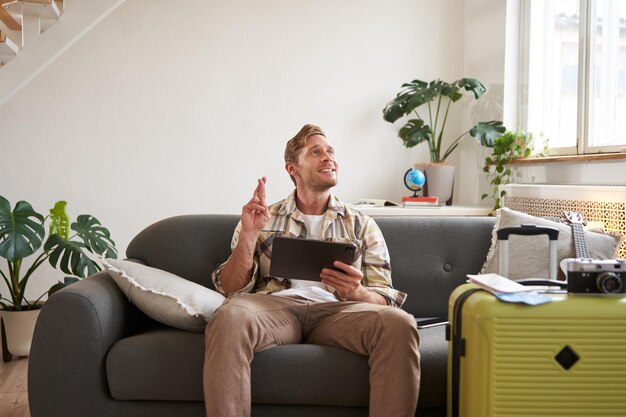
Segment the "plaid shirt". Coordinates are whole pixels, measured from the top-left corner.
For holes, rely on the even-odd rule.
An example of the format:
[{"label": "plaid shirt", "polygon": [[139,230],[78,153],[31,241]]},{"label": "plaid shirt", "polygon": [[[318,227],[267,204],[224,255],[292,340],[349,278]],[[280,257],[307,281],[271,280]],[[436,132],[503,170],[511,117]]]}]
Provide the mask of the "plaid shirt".
[{"label": "plaid shirt", "polygon": [[[369,290],[382,294],[390,305],[400,307],[406,299],[406,294],[392,288],[390,261],[388,250],[381,231],[373,219],[347,206],[332,194],[323,222],[323,240],[329,241],[353,243],[356,247],[355,261],[352,265],[363,272],[362,285]],[[254,257],[254,266],[252,278],[246,286],[237,292],[272,293],[289,288],[289,280],[269,276],[273,239],[277,236],[307,238],[307,230],[304,215],[296,208],[295,190],[289,197],[269,207],[270,219],[265,229],[260,233]],[[212,278],[216,289],[225,295],[221,285],[221,272],[225,263],[213,271]],[[241,226],[241,221],[235,230],[230,249],[234,249],[237,244]]]}]

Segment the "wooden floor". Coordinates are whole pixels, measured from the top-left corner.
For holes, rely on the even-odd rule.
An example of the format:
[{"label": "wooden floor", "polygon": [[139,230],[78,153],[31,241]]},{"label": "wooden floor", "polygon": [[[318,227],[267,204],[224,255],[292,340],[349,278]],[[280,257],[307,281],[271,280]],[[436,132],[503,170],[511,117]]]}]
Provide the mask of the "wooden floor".
[{"label": "wooden floor", "polygon": [[0,417],[30,417],[27,395],[27,377],[28,357],[15,358],[10,362],[2,362],[0,354]]}]

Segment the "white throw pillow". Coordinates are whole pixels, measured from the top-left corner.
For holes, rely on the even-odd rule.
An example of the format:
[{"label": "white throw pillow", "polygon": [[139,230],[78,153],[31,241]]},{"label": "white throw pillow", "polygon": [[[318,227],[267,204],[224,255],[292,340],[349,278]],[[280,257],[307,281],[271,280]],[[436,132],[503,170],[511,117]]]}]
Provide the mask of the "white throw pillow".
[{"label": "white throw pillow", "polygon": [[224,296],[210,289],[165,271],[126,260],[107,259],[102,261],[105,268],[121,290],[135,306],[151,318],[167,325],[185,330],[203,332],[207,321],[224,300]]},{"label": "white throw pillow", "polygon": [[[497,209],[497,217],[492,236],[492,244],[481,273],[497,273],[499,264],[499,243],[495,232],[500,228],[513,227],[528,224],[553,227],[559,229],[559,235],[557,243],[557,263],[566,258],[575,258],[575,250],[572,235],[571,226],[506,208]],[[514,279],[531,278],[549,278],[549,259],[548,254],[549,242],[546,235],[528,236],[511,235],[509,239],[509,259],[508,278]],[[618,257],[618,252],[623,238],[596,232],[584,231],[590,257],[597,259],[610,259]],[[559,279],[565,279],[564,274],[559,270]]]}]

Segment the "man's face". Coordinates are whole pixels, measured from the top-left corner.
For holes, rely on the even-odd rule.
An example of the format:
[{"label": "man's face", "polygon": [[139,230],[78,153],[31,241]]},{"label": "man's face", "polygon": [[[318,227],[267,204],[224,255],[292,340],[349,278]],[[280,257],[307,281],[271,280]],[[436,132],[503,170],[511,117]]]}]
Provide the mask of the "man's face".
[{"label": "man's face", "polygon": [[299,151],[295,163],[291,164],[287,164],[287,169],[290,174],[295,177],[298,187],[303,187],[315,191],[326,191],[337,184],[337,175],[338,165],[335,159],[334,148],[330,145],[325,137],[320,135],[313,135],[308,138],[304,147]]}]

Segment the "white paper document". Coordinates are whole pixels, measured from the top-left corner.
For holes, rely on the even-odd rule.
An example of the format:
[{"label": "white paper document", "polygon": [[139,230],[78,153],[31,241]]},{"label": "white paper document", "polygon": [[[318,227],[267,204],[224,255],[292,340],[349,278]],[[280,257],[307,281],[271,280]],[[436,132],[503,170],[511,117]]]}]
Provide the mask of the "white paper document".
[{"label": "white paper document", "polygon": [[492,274],[472,275],[467,275],[469,281],[492,293],[501,301],[509,303],[522,303],[533,306],[548,303],[552,301],[550,297],[544,294],[537,293],[533,288],[522,285],[510,279],[497,274]]},{"label": "white paper document", "polygon": [[300,297],[311,301],[322,302],[335,302],[339,301],[337,297],[333,294],[319,287],[315,286],[292,288],[273,293],[277,296],[292,297]]},{"label": "white paper document", "polygon": [[515,293],[532,291],[532,289],[524,286],[510,279],[494,273],[488,273],[490,274],[472,275],[467,275],[470,281],[493,293]]}]

